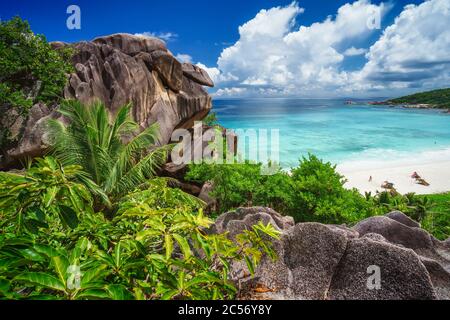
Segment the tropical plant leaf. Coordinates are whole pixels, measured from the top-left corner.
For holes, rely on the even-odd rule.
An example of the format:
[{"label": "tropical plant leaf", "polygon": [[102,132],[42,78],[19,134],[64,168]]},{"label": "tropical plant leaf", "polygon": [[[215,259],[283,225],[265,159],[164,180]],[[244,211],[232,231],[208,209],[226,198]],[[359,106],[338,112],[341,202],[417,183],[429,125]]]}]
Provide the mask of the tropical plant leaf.
[{"label": "tropical plant leaf", "polygon": [[57,278],[51,275],[41,272],[27,272],[19,275],[14,278],[15,281],[30,283],[31,284],[45,287],[51,289],[59,291],[65,291],[65,287],[64,283]]},{"label": "tropical plant leaf", "polygon": [[114,300],[131,300],[134,298],[132,294],[127,290],[125,286],[117,284],[112,284],[114,285],[110,285],[106,286],[106,290],[108,293],[110,298]]},{"label": "tropical plant leaf", "polygon": [[60,215],[65,224],[71,228],[75,228],[78,226],[79,222],[76,212],[71,208],[67,206],[63,205],[59,205],[60,211]]},{"label": "tropical plant leaf", "polygon": [[188,242],[185,238],[180,235],[176,234],[172,234],[173,237],[177,242],[179,244],[182,251],[185,259],[189,259],[192,254],[191,249]]},{"label": "tropical plant leaf", "polygon": [[56,256],[51,258],[52,263],[54,267],[55,271],[59,278],[62,283],[66,284],[67,278],[67,271],[69,266],[69,262],[67,258],[63,256]]},{"label": "tropical plant leaf", "polygon": [[171,235],[169,234],[165,234],[164,241],[164,246],[166,253],[166,259],[170,259],[172,255],[173,249],[173,239]]},{"label": "tropical plant leaf", "polygon": [[57,186],[53,186],[53,187],[48,188],[46,193],[44,194],[43,201],[43,205],[47,208],[51,205],[56,196],[56,195],[59,190]]}]

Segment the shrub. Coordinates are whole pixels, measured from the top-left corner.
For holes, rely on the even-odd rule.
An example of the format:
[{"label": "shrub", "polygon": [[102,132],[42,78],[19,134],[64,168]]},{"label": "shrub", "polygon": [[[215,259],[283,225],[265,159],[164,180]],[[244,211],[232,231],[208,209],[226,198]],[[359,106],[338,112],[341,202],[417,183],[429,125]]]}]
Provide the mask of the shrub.
[{"label": "shrub", "polygon": [[336,167],[328,162],[326,163],[319,159],[315,156],[310,154],[307,158],[303,157],[300,163],[299,167],[292,169],[292,178],[293,182],[292,197],[292,205],[289,209],[290,214],[294,217],[296,221],[316,221],[324,223],[350,223],[355,222],[371,214],[369,210],[370,207],[364,197],[359,194],[357,190],[349,190],[343,187],[346,181],[344,177],[335,171]]},{"label": "shrub", "polygon": [[219,211],[223,212],[236,207],[241,206],[252,205],[253,201],[253,195],[257,188],[260,175],[260,165],[256,164],[247,163],[240,164],[229,164],[225,165],[219,164],[209,164],[191,165],[185,179],[198,182],[212,181],[215,187],[211,195],[217,199],[219,206]]},{"label": "shrub", "polygon": [[211,112],[202,120],[203,124],[204,124],[208,126],[215,126],[219,124],[218,121],[217,114],[215,112]]},{"label": "shrub", "polygon": [[73,165],[63,168],[60,163],[51,157],[38,160],[33,166],[26,171],[14,173],[10,172],[0,172],[0,227],[5,230],[13,229],[17,233],[27,232],[36,233],[39,228],[48,228],[48,220],[58,216],[65,226],[73,228],[78,224],[78,216],[91,211],[93,199],[85,185],[80,183],[80,180],[99,192],[99,188],[82,173],[81,167]]},{"label": "shrub", "polygon": [[21,107],[24,113],[33,103],[40,102],[49,103],[55,101],[60,97],[67,80],[67,74],[74,70],[69,60],[73,52],[69,49],[53,50],[43,35],[35,35],[30,29],[29,23],[17,17],[7,21],[0,21],[0,104],[9,104],[13,106]]},{"label": "shrub", "polygon": [[261,175],[261,164],[255,164],[247,163],[226,165],[210,164],[190,165],[186,179],[199,182],[212,181],[214,186],[211,195],[217,199],[220,213],[241,206],[259,205],[271,207],[281,213],[293,216],[296,221],[316,221],[326,223],[353,223],[376,212],[371,202],[367,200],[355,190],[348,190],[344,188],[345,179],[335,171],[335,166],[325,162],[310,154],[308,158],[302,158],[298,167],[291,169],[291,174],[279,171],[272,175]]},{"label": "shrub", "polygon": [[[44,230],[39,228],[34,234],[26,233],[20,235],[13,229],[4,230],[0,235],[0,298],[15,299],[220,299],[233,298],[236,292],[235,284],[228,279],[228,273],[231,263],[237,261],[245,262],[251,274],[264,253],[275,259],[275,255],[267,236],[276,238],[279,234],[272,225],[258,224],[238,235],[233,242],[226,234],[210,234],[206,231],[212,222],[201,213],[202,202],[178,189],[168,188],[166,180],[158,179],[141,185],[118,202],[119,211],[112,220],[104,219],[101,214],[89,210],[81,216],[79,224],[71,229],[62,229],[63,221],[56,219]],[[36,180],[34,189],[43,190],[47,185],[46,181]],[[8,195],[13,193],[15,186],[5,184]],[[59,206],[59,198],[50,204],[51,208]],[[41,197],[29,195],[31,199],[41,202]],[[60,168],[62,172],[66,172],[65,168]],[[6,217],[13,213],[8,211]]]}]

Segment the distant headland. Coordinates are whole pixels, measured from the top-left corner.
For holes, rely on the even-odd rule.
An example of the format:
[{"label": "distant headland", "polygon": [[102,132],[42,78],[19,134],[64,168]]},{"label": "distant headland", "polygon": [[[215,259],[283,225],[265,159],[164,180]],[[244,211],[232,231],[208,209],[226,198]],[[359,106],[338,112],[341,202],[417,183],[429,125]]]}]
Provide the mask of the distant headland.
[{"label": "distant headland", "polygon": [[405,108],[433,109],[447,109],[447,112],[450,112],[450,88],[441,89],[418,93],[398,98],[384,101],[373,101],[367,103],[373,105],[384,105],[401,106]]}]

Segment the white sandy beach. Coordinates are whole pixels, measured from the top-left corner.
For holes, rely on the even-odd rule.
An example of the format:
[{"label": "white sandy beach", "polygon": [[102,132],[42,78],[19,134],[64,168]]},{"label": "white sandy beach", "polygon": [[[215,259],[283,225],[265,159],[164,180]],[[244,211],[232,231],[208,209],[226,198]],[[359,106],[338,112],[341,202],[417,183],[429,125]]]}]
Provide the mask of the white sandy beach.
[{"label": "white sandy beach", "polygon": [[[337,170],[348,179],[346,187],[351,188],[357,188],[361,193],[369,192],[384,191],[381,186],[385,180],[393,183],[398,192],[403,194],[411,192],[418,194],[427,194],[440,193],[450,191],[450,150],[442,150],[423,153],[403,159],[383,161],[352,161],[343,163],[337,166]],[[410,177],[415,171],[431,185],[429,186],[423,186],[418,184]],[[368,182],[371,175],[372,181]]]}]

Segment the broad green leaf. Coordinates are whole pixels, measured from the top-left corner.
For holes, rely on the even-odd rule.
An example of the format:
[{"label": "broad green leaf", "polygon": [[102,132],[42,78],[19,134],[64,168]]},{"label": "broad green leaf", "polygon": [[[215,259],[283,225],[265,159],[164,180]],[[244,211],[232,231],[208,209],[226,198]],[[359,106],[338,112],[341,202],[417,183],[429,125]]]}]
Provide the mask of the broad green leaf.
[{"label": "broad green leaf", "polygon": [[185,277],[186,275],[184,271],[180,271],[178,274],[178,289],[180,290],[184,290],[185,286]]},{"label": "broad green leaf", "polygon": [[169,234],[165,234],[164,249],[165,247],[166,253],[166,258],[167,260],[171,258],[173,250],[173,240],[171,235]]},{"label": "broad green leaf", "polygon": [[186,260],[189,259],[192,254],[191,249],[188,242],[185,238],[180,235],[176,234],[173,234],[173,236],[180,246],[181,249]]},{"label": "broad green leaf", "polygon": [[136,239],[137,241],[141,241],[148,237],[160,236],[161,234],[161,232],[157,230],[152,229],[149,229],[141,231],[136,234]]},{"label": "broad green leaf", "polygon": [[19,250],[19,251],[23,257],[29,260],[39,262],[45,261],[45,258],[33,249],[21,249],[23,250]]},{"label": "broad green leaf", "polygon": [[109,299],[110,295],[105,289],[101,288],[89,288],[91,289],[84,290],[78,294],[77,294],[76,298],[79,299],[85,299],[100,300]]},{"label": "broad green leaf", "polygon": [[161,300],[169,300],[173,298],[177,293],[178,295],[178,290],[171,289],[167,289],[169,290],[164,291],[161,297]]},{"label": "broad green leaf", "polygon": [[2,268],[5,272],[9,270],[12,270],[17,267],[27,265],[29,264],[29,260],[25,259],[21,257],[14,257],[10,258],[0,258],[0,270],[2,270]]},{"label": "broad green leaf", "polygon": [[76,208],[78,212],[82,212],[84,207],[84,203],[82,199],[78,194],[76,190],[73,190],[76,188],[69,187],[70,199],[74,207],[75,208]]},{"label": "broad green leaf", "polygon": [[0,293],[4,294],[8,292],[10,288],[10,281],[6,279],[2,278],[0,278]]},{"label": "broad green leaf", "polygon": [[14,280],[22,282],[26,282],[32,284],[41,286],[59,291],[65,291],[65,284],[55,277],[51,275],[41,272],[27,272],[19,275],[14,278]]},{"label": "broad green leaf", "polygon": [[119,268],[121,264],[121,242],[118,242],[115,247],[114,249],[114,253],[115,265],[118,269]]},{"label": "broad green leaf", "polygon": [[103,264],[102,265],[94,267],[84,273],[83,274],[81,280],[81,286],[82,288],[86,288],[92,283],[97,283],[98,281],[102,281],[104,274],[106,273],[105,270],[107,266]]},{"label": "broad green leaf", "polygon": [[44,222],[40,221],[36,219],[29,219],[31,218],[24,220],[24,224],[27,229],[29,232],[34,234],[38,233],[40,227],[41,228],[48,228],[48,224]]},{"label": "broad green leaf", "polygon": [[108,265],[112,267],[116,266],[115,265],[115,261],[112,256],[102,251],[98,250],[96,253],[96,255],[100,260],[104,262]]},{"label": "broad green leaf", "polygon": [[254,275],[255,270],[254,269],[254,265],[252,260],[247,256],[245,256],[244,259],[251,275]]},{"label": "broad green leaf", "polygon": [[79,222],[76,212],[71,208],[63,205],[61,205],[59,206],[60,210],[60,215],[64,223],[68,226],[73,229],[76,228]]},{"label": "broad green leaf", "polygon": [[135,299],[138,300],[146,300],[144,292],[139,288],[138,287],[134,287],[133,290]]},{"label": "broad green leaf", "polygon": [[159,254],[151,254],[146,257],[150,260],[157,260],[155,261],[165,262],[165,260],[164,256],[163,256]]},{"label": "broad green leaf", "polygon": [[112,284],[114,285],[110,285],[106,286],[106,290],[108,293],[111,299],[116,300],[132,300],[133,296],[127,290],[125,286],[117,284]]},{"label": "broad green leaf", "polygon": [[49,246],[37,244],[32,247],[38,252],[45,255],[50,258],[60,255],[60,253],[55,249]]},{"label": "broad green leaf", "polygon": [[76,263],[77,261],[84,252],[90,247],[90,243],[88,239],[84,237],[83,237],[79,239],[74,248],[72,251],[70,258],[71,263]]},{"label": "broad green leaf", "polygon": [[55,198],[59,190],[57,186],[53,186],[48,188],[46,193],[44,194],[43,201],[45,207],[48,208]]},{"label": "broad green leaf", "polygon": [[67,278],[67,270],[69,266],[69,262],[66,257],[62,256],[57,256],[51,258],[55,271],[57,274],[62,283],[66,284]]},{"label": "broad green leaf", "polygon": [[37,207],[33,207],[27,210],[29,215],[34,217],[41,222],[45,222],[45,213],[40,209],[42,208]]}]

